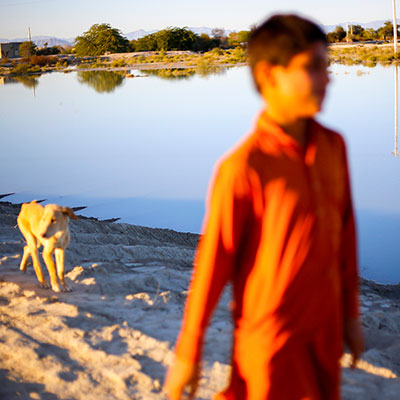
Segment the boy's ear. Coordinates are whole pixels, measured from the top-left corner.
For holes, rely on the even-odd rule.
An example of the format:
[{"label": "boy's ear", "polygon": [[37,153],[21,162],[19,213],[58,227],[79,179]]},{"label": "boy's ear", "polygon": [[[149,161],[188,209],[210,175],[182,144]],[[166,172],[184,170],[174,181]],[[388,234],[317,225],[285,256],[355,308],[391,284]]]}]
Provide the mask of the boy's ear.
[{"label": "boy's ear", "polygon": [[258,87],[263,88],[267,82],[270,86],[274,84],[274,75],[272,72],[274,65],[264,60],[259,60],[261,61],[258,61],[254,68],[254,74]]}]

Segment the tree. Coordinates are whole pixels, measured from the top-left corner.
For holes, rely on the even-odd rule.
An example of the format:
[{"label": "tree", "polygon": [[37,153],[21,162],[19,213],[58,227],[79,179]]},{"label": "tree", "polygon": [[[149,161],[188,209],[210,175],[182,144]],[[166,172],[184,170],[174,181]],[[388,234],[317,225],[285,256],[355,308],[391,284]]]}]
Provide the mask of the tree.
[{"label": "tree", "polygon": [[153,51],[157,49],[157,45],[156,38],[155,34],[149,34],[134,41],[133,39],[130,43],[130,44],[133,51]]},{"label": "tree", "polygon": [[75,40],[75,51],[78,56],[97,56],[105,54],[107,52],[112,53],[125,52],[129,50],[129,41],[121,34],[120,30],[111,27],[109,24],[104,23],[102,24],[95,24],[86,32],[79,36]]},{"label": "tree", "polygon": [[197,36],[197,39],[193,50],[198,51],[208,51],[218,46],[219,42],[217,42],[214,38],[210,38],[209,34],[203,33],[199,36]]},{"label": "tree", "polygon": [[340,26],[336,26],[335,30],[327,34],[327,39],[329,43],[339,42],[345,38],[346,34],[342,26],[338,25]]},{"label": "tree", "polygon": [[219,46],[221,47],[225,47],[228,46],[228,39],[225,33],[224,29],[220,28],[214,28],[211,33],[214,38],[219,42]]},{"label": "tree", "polygon": [[351,29],[352,33],[352,39],[355,41],[359,41],[363,39],[364,28],[360,25],[352,25]]},{"label": "tree", "polygon": [[156,33],[157,50],[165,50],[163,51],[172,50],[192,50],[197,39],[197,35],[193,32],[186,28],[167,28],[163,30]]},{"label": "tree", "polygon": [[228,36],[228,44],[230,47],[234,47],[239,45],[239,41],[238,34],[237,32],[231,32]]},{"label": "tree", "polygon": [[221,40],[225,35],[225,32],[223,28],[214,28],[211,33],[213,37],[214,37]]},{"label": "tree", "polygon": [[393,25],[391,21],[386,21],[382,27],[378,29],[378,33],[379,37],[380,38],[384,40],[389,40],[393,39]]},{"label": "tree", "polygon": [[135,52],[137,48],[137,40],[133,39],[129,41],[129,48],[130,52]]},{"label": "tree", "polygon": [[159,51],[182,50],[194,50],[198,44],[199,37],[192,31],[186,28],[169,27],[163,30],[145,36],[136,40],[132,40],[130,44],[132,51],[153,51],[157,50]]},{"label": "tree", "polygon": [[19,55],[24,58],[28,58],[33,55],[36,54],[36,46],[33,42],[29,41],[24,41],[26,42],[22,42],[19,47]]},{"label": "tree", "polygon": [[239,44],[246,43],[248,42],[251,32],[252,31],[250,31],[243,30],[238,32],[238,36]]},{"label": "tree", "polygon": [[372,28],[369,28],[365,29],[362,36],[363,36],[363,39],[367,41],[374,40],[378,39],[378,35],[377,31],[376,31]]},{"label": "tree", "polygon": [[36,55],[53,55],[58,54],[61,52],[60,47],[56,46],[51,46],[53,47],[45,47],[41,48],[36,51]]},{"label": "tree", "polygon": [[234,47],[247,43],[250,35],[250,31],[247,31],[243,30],[238,32],[233,32],[228,35],[228,44],[230,47]]}]

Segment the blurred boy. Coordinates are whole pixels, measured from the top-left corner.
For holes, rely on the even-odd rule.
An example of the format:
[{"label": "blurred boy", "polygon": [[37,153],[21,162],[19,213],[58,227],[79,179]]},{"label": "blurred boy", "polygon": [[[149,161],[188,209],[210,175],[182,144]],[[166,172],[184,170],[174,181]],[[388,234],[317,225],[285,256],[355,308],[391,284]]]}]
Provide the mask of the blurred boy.
[{"label": "blurred boy", "polygon": [[167,374],[165,389],[169,399],[180,399],[185,386],[194,395],[198,375],[202,341],[211,313],[225,284],[230,280],[233,284],[234,308],[234,336],[231,379],[227,390],[216,395],[216,399],[332,400],[340,398],[340,360],[344,340],[352,353],[354,365],[362,350],[363,341],[358,308],[358,282],[355,231],[345,147],[340,135],[321,126],[313,118],[321,109],[329,79],[327,69],[327,45],[324,33],[314,23],[294,15],[275,15],[254,31],[248,43],[249,61],[256,87],[267,104],[253,132],[241,145],[223,158],[216,172],[202,239],[196,256],[194,273],[182,328],[176,348],[176,361]]}]

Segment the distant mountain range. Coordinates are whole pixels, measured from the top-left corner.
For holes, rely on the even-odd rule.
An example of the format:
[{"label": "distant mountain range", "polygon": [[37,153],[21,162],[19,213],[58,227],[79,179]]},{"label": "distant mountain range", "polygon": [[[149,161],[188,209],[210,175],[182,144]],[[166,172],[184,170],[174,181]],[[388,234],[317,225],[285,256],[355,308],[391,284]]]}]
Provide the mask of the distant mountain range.
[{"label": "distant mountain range", "polygon": [[[348,25],[359,25],[363,27],[365,29],[373,28],[375,30],[383,26],[385,22],[389,20],[392,22],[392,19],[389,18],[385,20],[379,20],[366,23],[354,22],[348,22],[342,23],[335,25],[327,25],[323,26],[324,29],[327,33],[332,31],[335,30],[336,26],[340,25],[341,26],[345,29],[347,24]],[[397,23],[398,25],[400,21],[398,18]]]},{"label": "distant mountain range", "polygon": [[[33,35],[32,40],[38,47],[43,47],[46,42],[48,47],[57,46],[69,46],[73,44],[74,40],[74,38],[66,39],[57,38],[52,36],[34,36]],[[27,41],[29,39],[26,37],[24,38],[20,38],[8,39],[0,38],[0,43],[19,42]]]},{"label": "distant mountain range", "polygon": [[[124,34],[129,40],[133,40],[134,39],[136,40],[144,36],[157,32],[159,30],[146,31],[142,29],[135,31]],[[213,28],[205,27],[188,27],[188,29],[199,35],[205,33],[211,36]],[[225,29],[225,34],[228,35],[234,31]]]},{"label": "distant mountain range", "polygon": [[[46,42],[48,47],[55,46],[68,46],[73,45],[75,38],[59,38],[51,36],[33,36],[32,41],[39,47],[43,47]],[[339,25],[345,28],[348,25],[361,25],[364,29],[373,28],[375,30],[384,25],[385,20],[379,20],[366,23],[354,22],[341,23],[334,25],[325,25],[323,27],[326,32],[331,32]],[[134,31],[128,33],[124,33],[124,36],[131,40],[135,39],[136,40],[144,36],[157,32],[159,30],[152,30],[148,31],[142,29]],[[189,27],[187,28],[198,34],[207,33],[205,34],[211,35],[213,28],[205,27]],[[25,38],[20,38],[10,39],[0,38],[0,43],[17,42],[22,42],[28,40],[26,36]],[[226,35],[234,31],[232,30],[225,30]]]}]

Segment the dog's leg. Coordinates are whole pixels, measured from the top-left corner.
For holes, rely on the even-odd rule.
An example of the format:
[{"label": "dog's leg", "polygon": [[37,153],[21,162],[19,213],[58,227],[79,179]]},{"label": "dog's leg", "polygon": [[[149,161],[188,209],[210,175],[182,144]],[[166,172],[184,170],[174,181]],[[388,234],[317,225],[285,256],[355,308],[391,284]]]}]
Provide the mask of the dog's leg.
[{"label": "dog's leg", "polygon": [[71,291],[70,287],[65,283],[64,274],[64,257],[65,253],[64,249],[60,248],[56,248],[58,249],[55,249],[55,255],[57,271],[58,278],[63,288],[62,290],[65,291]]},{"label": "dog's leg", "polygon": [[[26,273],[27,264],[30,254],[29,246],[27,244],[24,248],[22,259],[20,265],[20,269],[22,272]],[[39,248],[41,245],[37,240],[37,246],[35,247]]]},{"label": "dog's leg", "polygon": [[49,288],[49,285],[44,278],[39,259],[38,254],[38,247],[36,243],[31,247],[28,243],[28,245],[33,263],[33,265],[40,287],[47,289]]},{"label": "dog's leg", "polygon": [[42,255],[44,260],[47,267],[49,273],[51,286],[52,290],[56,292],[60,292],[61,291],[59,285],[56,272],[56,269],[52,256],[53,247],[44,247]]},{"label": "dog's leg", "polygon": [[[20,269],[25,273],[29,256],[30,255],[32,257],[33,265],[39,284],[43,288],[50,288],[43,275],[38,255],[38,248],[40,243],[32,231],[32,227],[35,226],[36,217],[40,218],[37,214],[37,207],[43,208],[33,202],[29,204],[22,204],[21,211],[17,218],[17,223],[20,230],[25,239],[27,244],[24,248],[24,252],[21,260]],[[31,210],[32,205],[35,209]]]},{"label": "dog's leg", "polygon": [[24,234],[27,242],[27,246],[25,246],[23,255],[20,267],[21,270],[25,272],[26,268],[26,263],[30,254],[32,258],[33,265],[39,284],[43,288],[49,288],[49,286],[45,279],[41,268],[37,249],[38,247],[36,239],[30,234]]},{"label": "dog's leg", "polygon": [[27,244],[24,248],[22,259],[20,265],[20,270],[26,273],[27,263],[28,259],[30,255],[30,253],[28,245]]}]

